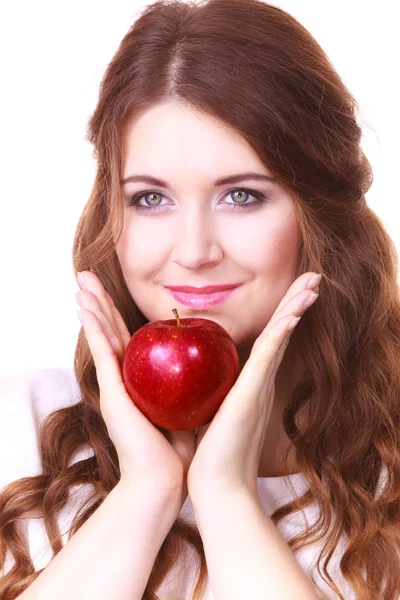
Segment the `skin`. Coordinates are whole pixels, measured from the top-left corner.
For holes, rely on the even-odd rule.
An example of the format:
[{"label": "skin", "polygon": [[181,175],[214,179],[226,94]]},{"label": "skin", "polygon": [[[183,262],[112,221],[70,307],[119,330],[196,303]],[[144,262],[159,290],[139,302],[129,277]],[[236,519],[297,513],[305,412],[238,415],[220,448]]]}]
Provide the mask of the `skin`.
[{"label": "skin", "polygon": [[[149,321],[173,318],[172,308],[177,308],[181,318],[197,316],[215,320],[230,333],[238,351],[241,370],[249,356],[253,343],[266,325],[294,280],[300,241],[300,235],[292,194],[280,184],[249,179],[218,187],[213,186],[214,179],[250,171],[272,176],[270,171],[243,137],[231,127],[209,115],[177,102],[168,102],[150,108],[128,124],[122,180],[134,174],[148,174],[168,182],[169,187],[165,188],[142,182],[129,182],[122,186],[125,200],[123,232],[116,245],[116,251],[127,286],[136,304]],[[281,476],[298,470],[292,454],[288,471],[282,472],[281,454],[290,443],[282,427],[282,411],[302,365],[296,349],[290,343],[276,376],[276,391],[273,411],[266,432],[265,443],[260,460],[259,477]],[[180,305],[163,286],[168,285],[197,285],[243,283],[228,300],[212,308],[197,310]],[[266,201],[249,209],[231,208],[236,203],[251,204],[257,199],[242,187],[265,195]],[[162,206],[147,212],[126,204],[135,193],[145,191],[146,195],[139,200],[139,206]]]}]

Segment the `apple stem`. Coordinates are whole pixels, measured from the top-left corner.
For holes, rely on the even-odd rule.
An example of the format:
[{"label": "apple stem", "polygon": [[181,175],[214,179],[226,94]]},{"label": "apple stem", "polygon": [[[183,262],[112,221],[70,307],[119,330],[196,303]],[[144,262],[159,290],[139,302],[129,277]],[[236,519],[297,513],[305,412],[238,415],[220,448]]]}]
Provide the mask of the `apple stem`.
[{"label": "apple stem", "polygon": [[179,327],[181,327],[181,323],[178,312],[176,308],[172,309],[172,310],[175,316]]}]

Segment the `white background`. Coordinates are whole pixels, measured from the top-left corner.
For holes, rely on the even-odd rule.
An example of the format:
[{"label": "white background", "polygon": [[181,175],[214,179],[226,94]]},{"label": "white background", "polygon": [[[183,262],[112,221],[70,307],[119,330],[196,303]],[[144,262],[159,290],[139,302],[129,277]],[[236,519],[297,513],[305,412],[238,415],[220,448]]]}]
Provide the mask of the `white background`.
[{"label": "white background", "polygon": [[[89,196],[96,170],[91,146],[84,140],[87,120],[95,107],[101,78],[106,67],[144,2],[126,1],[71,0],[64,3],[47,0],[5,1],[0,4],[1,92],[0,96],[1,206],[0,235],[1,278],[0,331],[0,377],[41,368],[56,367],[71,367],[80,323],[76,315],[75,291],[79,290],[72,271],[72,242],[78,218]],[[400,130],[398,112],[400,105],[398,67],[400,47],[393,0],[382,0],[378,3],[361,0],[281,0],[274,3],[298,19],[316,38],[361,106],[360,120],[364,130],[363,147],[374,168],[374,183],[367,196],[368,203],[383,221],[396,246],[400,250],[400,214],[397,178],[400,161],[398,142]]]}]

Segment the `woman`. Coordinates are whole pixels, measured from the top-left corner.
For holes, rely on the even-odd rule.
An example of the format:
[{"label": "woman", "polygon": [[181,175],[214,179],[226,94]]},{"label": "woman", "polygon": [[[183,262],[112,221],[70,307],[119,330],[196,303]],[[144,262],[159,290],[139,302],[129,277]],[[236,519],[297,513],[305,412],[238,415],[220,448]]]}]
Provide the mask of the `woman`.
[{"label": "woman", "polygon": [[[2,396],[39,402],[47,396],[53,405],[38,434],[41,472],[6,484],[0,496],[1,568],[13,559],[0,578],[0,598],[97,598],[289,598],[396,599],[400,595],[400,472],[398,447],[400,374],[399,366],[400,315],[396,250],[379,219],[366,204],[365,195],[373,180],[370,166],[360,147],[361,129],[356,120],[357,104],[316,41],[295,19],[277,7],[255,0],[211,0],[197,3],[157,2],[147,7],[123,39],[104,76],[97,107],[89,122],[88,139],[93,144],[98,165],[94,188],[78,224],[73,251],[74,268],[82,289],[77,295],[83,327],[78,338],[73,373],[38,373],[22,391],[15,382],[3,382]],[[198,315],[219,322],[233,337],[240,359],[240,376],[211,422],[197,431],[167,431],[153,425],[129,399],[121,378],[122,359],[131,334],[148,321],[170,318],[177,301],[165,286],[201,286],[237,283],[237,290],[224,302],[209,309],[178,305],[180,316]],[[54,559],[38,570],[19,528],[29,516],[42,519]],[[61,534],[58,518],[69,502],[74,517],[71,528]],[[76,484],[88,497],[68,496]],[[78,454],[83,445],[92,450],[92,455]]]}]

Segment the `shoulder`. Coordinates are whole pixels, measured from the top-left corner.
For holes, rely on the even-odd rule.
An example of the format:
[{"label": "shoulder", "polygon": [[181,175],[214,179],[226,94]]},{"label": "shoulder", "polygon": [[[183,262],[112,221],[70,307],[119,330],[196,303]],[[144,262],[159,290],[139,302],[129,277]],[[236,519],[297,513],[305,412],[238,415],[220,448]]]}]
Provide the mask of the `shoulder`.
[{"label": "shoulder", "polygon": [[0,411],[2,419],[12,416],[21,409],[33,411],[37,416],[80,401],[80,390],[73,368],[48,368],[25,372],[0,379]]},{"label": "shoulder", "polygon": [[73,368],[46,368],[13,375],[0,379],[0,489],[10,482],[20,477],[35,475],[41,472],[40,467],[38,440],[40,424],[46,415],[60,409],[74,404],[80,401],[81,395]]},{"label": "shoulder", "polygon": [[[47,415],[59,409],[73,405],[81,400],[81,393],[73,368],[45,368],[0,378],[0,491],[9,484],[22,478],[35,476],[42,473],[42,468],[39,444],[39,434],[40,424]],[[33,561],[35,570],[45,568],[52,559],[51,547],[42,518],[33,518],[25,513],[19,523],[22,532],[29,544],[29,553]],[[92,493],[92,486],[88,484],[78,484],[73,494],[69,492],[68,501],[57,516],[57,522],[61,532],[63,546],[67,541],[67,537],[78,502],[82,500],[86,502]],[[77,449],[70,461],[82,460],[93,454],[93,450],[86,445]],[[8,552],[3,570],[0,567],[0,578],[13,567],[15,561]]]}]

